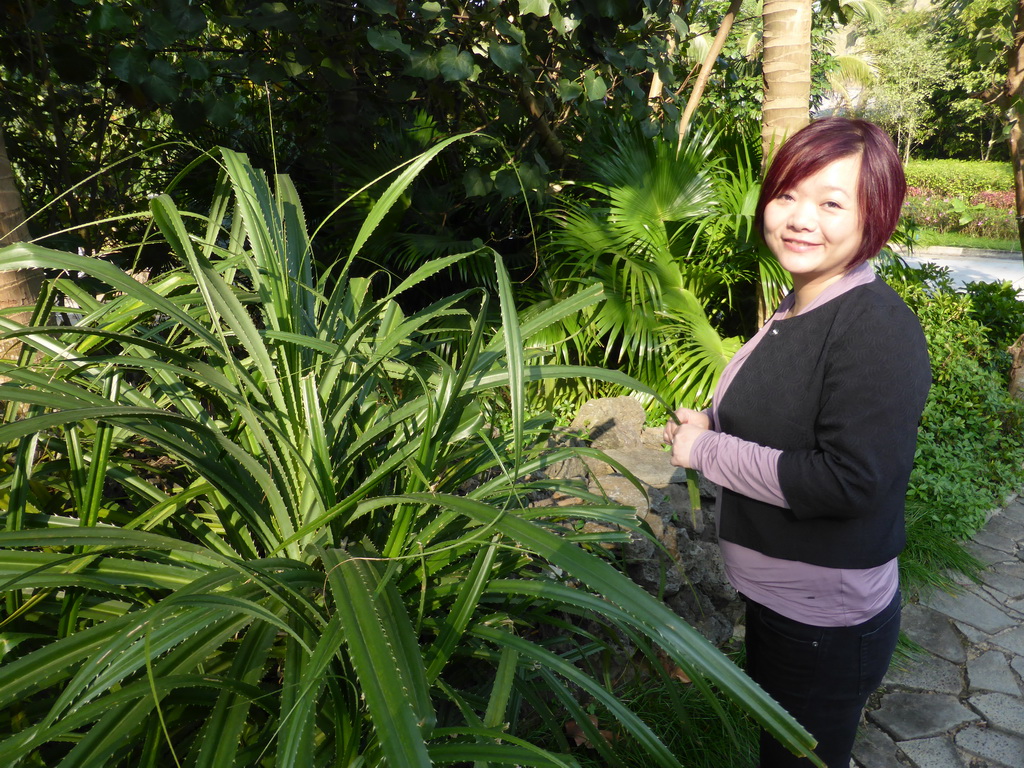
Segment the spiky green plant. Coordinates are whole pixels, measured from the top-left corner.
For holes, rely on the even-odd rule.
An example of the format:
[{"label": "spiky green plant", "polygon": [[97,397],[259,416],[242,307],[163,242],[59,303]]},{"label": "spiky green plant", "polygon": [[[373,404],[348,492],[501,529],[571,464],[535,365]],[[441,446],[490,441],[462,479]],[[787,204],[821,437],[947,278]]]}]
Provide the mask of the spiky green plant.
[{"label": "spiky green plant", "polygon": [[[520,324],[500,257],[493,257],[501,326],[486,327],[489,298],[482,291],[443,297],[413,315],[403,312],[400,300],[460,257],[430,261],[397,285],[380,276],[352,278],[348,267],[394,200],[444,143],[405,167],[363,223],[352,250],[333,270],[316,278],[300,201],[286,176],[271,184],[240,155],[222,151],[223,174],[208,217],[182,213],[166,195],[151,201],[152,219],[180,266],[145,284],[101,260],[21,244],[0,251],[0,269],[39,268],[85,274],[108,289],[98,298],[62,278],[53,283],[30,327],[0,318],[0,329],[26,345],[20,363],[3,363],[0,487],[5,527],[0,544],[0,584],[7,606],[0,683],[0,764],[14,766],[286,766],[574,765],[573,757],[540,748],[518,729],[521,713],[560,706],[581,721],[609,767],[623,762],[582,715],[581,697],[631,734],[656,766],[678,765],[654,732],[581,663],[608,647],[612,629],[649,653],[660,647],[708,694],[713,683],[797,751],[809,751],[814,742],[743,673],[668,609],[618,572],[594,546],[637,529],[634,513],[573,487],[582,504],[552,512],[530,507],[531,495],[559,488],[537,473],[570,453],[545,450],[546,423],[524,416],[524,387],[547,377],[592,375],[629,386],[627,378],[610,372],[538,365],[524,358],[521,339],[599,299],[594,286]],[[82,318],[74,325],[46,325],[50,293],[61,291],[76,301]],[[578,525],[590,518],[623,532],[594,537]]]}]

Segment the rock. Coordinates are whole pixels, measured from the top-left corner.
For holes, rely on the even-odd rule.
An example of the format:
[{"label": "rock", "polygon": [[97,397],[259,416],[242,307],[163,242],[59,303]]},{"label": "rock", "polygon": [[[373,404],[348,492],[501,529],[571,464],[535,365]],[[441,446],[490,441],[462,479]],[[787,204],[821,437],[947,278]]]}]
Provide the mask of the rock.
[{"label": "rock", "polygon": [[902,628],[909,638],[927,650],[950,661],[958,664],[966,661],[966,653],[961,639],[946,616],[919,604],[907,604],[903,610],[901,620]]},{"label": "rock", "polygon": [[636,400],[630,397],[623,396],[611,398],[601,398],[589,401],[582,406],[571,426],[573,430],[587,432],[591,446],[603,450],[611,448],[640,448],[643,427],[646,416],[643,406]]},{"label": "rock", "polygon": [[896,745],[885,733],[875,726],[867,725],[860,728],[857,734],[853,750],[853,755],[859,765],[863,768],[888,768],[898,764],[896,756]]},{"label": "rock", "polygon": [[961,705],[955,696],[936,694],[891,693],[883,697],[881,707],[868,714],[869,718],[898,741],[937,736],[980,719],[975,713]]},{"label": "rock", "polygon": [[975,594],[967,593],[957,596],[953,596],[938,590],[924,601],[928,607],[954,619],[974,627],[990,635],[1016,625],[1016,621],[1001,610],[993,606]]},{"label": "rock", "polygon": [[[563,460],[554,463],[544,468],[543,474],[549,478],[556,479],[568,479],[582,477],[586,474],[586,465],[580,457],[572,456]],[[585,446],[585,442],[576,434],[564,431],[553,434],[548,438],[547,444],[548,450],[556,450],[562,448],[576,448]]]},{"label": "rock", "polygon": [[[714,501],[718,488],[698,475],[700,509],[691,509],[686,470],[671,465],[661,440],[662,429],[643,429],[645,414],[639,403],[628,397],[596,399],[584,405],[570,430],[553,436],[550,447],[577,447],[590,445],[606,454],[609,460],[566,458],[544,469],[543,476],[571,481],[578,479],[581,487],[636,511],[637,519],[645,523],[649,532],[630,533],[628,542],[601,545],[618,552],[624,562],[626,573],[641,587],[660,598],[713,643],[722,643],[735,636],[743,607],[726,578],[715,530]],[[538,508],[564,506],[561,499],[550,493],[538,495],[531,505]],[[614,529],[596,521],[586,521],[581,530],[591,533],[610,532]],[[640,487],[629,480],[627,474],[637,479]]]},{"label": "rock", "polygon": [[960,695],[964,686],[963,673],[960,666],[936,656],[928,655],[915,659],[909,664],[903,667],[894,665],[889,671],[885,679],[887,684],[923,691],[954,695]]},{"label": "rock", "polygon": [[1018,737],[1024,737],[1024,705],[1019,700],[1019,696],[1010,696],[1003,693],[987,693],[971,696],[969,700],[970,705],[982,715],[990,727],[1008,732]]},{"label": "rock", "polygon": [[1024,739],[990,729],[975,726],[956,733],[955,741],[956,745],[986,761],[983,765],[987,768],[995,768],[999,766],[1005,768],[1019,768],[1021,757],[1024,752]]},{"label": "rock", "polygon": [[979,657],[968,662],[968,675],[971,692],[986,691],[1007,694],[1013,696],[1020,696],[1021,692],[1008,662],[1004,654],[997,651],[988,651]]},{"label": "rock", "polygon": [[[899,747],[912,762],[915,768],[964,768],[965,764],[948,738],[942,737],[934,737],[926,739],[914,740],[900,742]],[[894,762],[885,765],[898,765]]]}]

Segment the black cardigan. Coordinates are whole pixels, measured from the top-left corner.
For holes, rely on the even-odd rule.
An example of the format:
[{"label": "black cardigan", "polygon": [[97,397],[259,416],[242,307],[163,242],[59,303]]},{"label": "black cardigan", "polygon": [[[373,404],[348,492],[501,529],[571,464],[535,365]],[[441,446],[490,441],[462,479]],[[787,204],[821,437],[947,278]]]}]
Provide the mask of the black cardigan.
[{"label": "black cardigan", "polygon": [[889,286],[879,279],[853,289],[801,315],[776,322],[739,369],[718,406],[718,419],[722,432],[782,450],[778,468],[780,485],[789,510],[723,489],[719,533],[721,538],[778,558],[837,568],[866,568],[881,565],[896,556],[905,545],[904,502],[916,446],[917,428],[930,384],[930,367],[925,340],[917,318]]}]

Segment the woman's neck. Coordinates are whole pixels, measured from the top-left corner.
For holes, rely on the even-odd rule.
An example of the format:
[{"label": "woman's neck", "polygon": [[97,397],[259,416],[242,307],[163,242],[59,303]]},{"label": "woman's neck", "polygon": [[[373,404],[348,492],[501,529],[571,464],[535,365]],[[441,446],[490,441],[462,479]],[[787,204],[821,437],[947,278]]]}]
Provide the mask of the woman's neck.
[{"label": "woman's neck", "polygon": [[823,291],[843,278],[849,270],[818,280],[801,281],[798,276],[794,275],[794,302],[788,314],[790,317],[798,315],[805,311]]}]

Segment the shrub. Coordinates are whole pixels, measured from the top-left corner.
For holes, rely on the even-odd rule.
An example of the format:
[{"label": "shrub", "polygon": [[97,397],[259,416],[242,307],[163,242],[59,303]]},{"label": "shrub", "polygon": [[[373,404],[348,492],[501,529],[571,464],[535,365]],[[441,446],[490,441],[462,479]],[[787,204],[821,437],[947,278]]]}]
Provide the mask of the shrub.
[{"label": "shrub", "polygon": [[[276,177],[275,189],[244,157],[226,150],[210,216],[183,215],[166,194],[151,201],[154,224],[175,268],[143,285],[103,260],[21,244],[0,251],[0,269],[42,268],[87,275],[110,289],[101,299],[62,279],[54,286],[76,299],[84,318],[74,326],[23,326],[0,316],[0,335],[23,339],[27,350],[18,363],[0,361],[0,399],[9,404],[0,427],[0,507],[7,511],[0,555],[7,641],[0,645],[0,765],[368,766],[495,765],[567,766],[576,761],[539,748],[516,728],[526,706],[555,704],[580,723],[608,766],[622,763],[581,713],[580,691],[639,744],[649,764],[673,768],[679,763],[646,723],[579,661],[599,659],[621,637],[654,655],[658,647],[709,697],[712,684],[795,749],[810,749],[812,739],[733,664],[674,613],[606,562],[599,545],[638,530],[635,512],[537,474],[572,451],[546,449],[547,420],[524,417],[525,387],[531,380],[585,374],[630,385],[621,374],[525,362],[521,338],[599,299],[590,287],[520,323],[501,257],[491,251],[501,323],[489,325],[491,297],[478,290],[444,297],[409,315],[399,301],[462,256],[431,260],[402,281],[352,276],[355,254],[422,166],[451,139],[406,166],[368,215],[347,258],[317,277],[300,202],[288,177]],[[529,507],[532,494],[560,489],[583,501],[554,517]],[[603,520],[610,534],[583,533],[565,525],[565,518]]]},{"label": "shrub", "polygon": [[903,208],[903,215],[920,228],[932,229],[942,233],[953,232],[975,237],[982,237],[1003,240],[1016,240],[1018,236],[1014,211],[993,207],[984,201],[990,199],[1000,200],[999,193],[980,193],[967,202],[964,198],[940,196],[930,191],[914,187],[910,189]]},{"label": "shrub", "polygon": [[1006,357],[1005,350],[1017,340],[1024,331],[1024,301],[1018,298],[1017,289],[1008,281],[1000,282],[972,282],[965,285],[966,292],[971,298],[971,314],[984,327],[986,335],[992,347]]},{"label": "shrub", "polygon": [[941,285],[932,289],[914,280],[900,280],[893,269],[882,268],[883,275],[918,315],[928,342],[933,381],[919,431],[917,454],[908,492],[908,504],[924,511],[926,518],[948,536],[960,540],[966,539],[985,523],[987,513],[1023,482],[1024,443],[1021,432],[1024,423],[1024,404],[1010,396],[984,328],[973,315],[971,298]]},{"label": "shrub", "polygon": [[975,195],[983,192],[1011,190],[1015,187],[1010,163],[978,161],[946,160],[911,160],[905,169],[908,186],[930,190],[939,195],[952,196],[970,199]]}]

